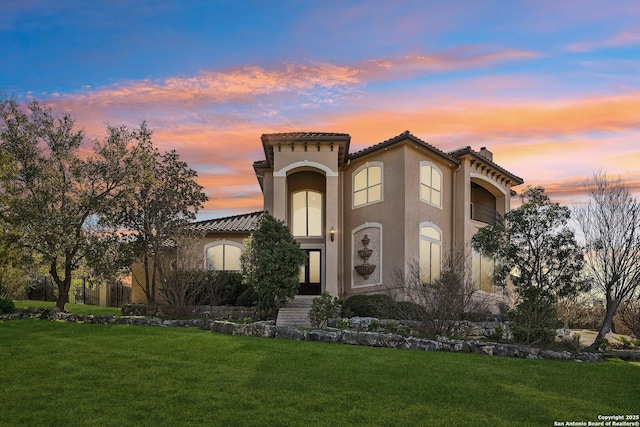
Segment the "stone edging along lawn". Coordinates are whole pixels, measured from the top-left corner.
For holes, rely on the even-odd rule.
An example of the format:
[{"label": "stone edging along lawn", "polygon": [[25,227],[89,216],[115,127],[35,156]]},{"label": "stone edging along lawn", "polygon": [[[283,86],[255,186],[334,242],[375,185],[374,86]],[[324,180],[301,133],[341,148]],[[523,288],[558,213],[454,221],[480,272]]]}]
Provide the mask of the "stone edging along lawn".
[{"label": "stone edging along lawn", "polygon": [[213,332],[232,335],[320,342],[427,351],[441,351],[475,353],[493,356],[535,359],[567,360],[596,362],[603,360],[605,355],[598,353],[555,351],[522,345],[480,341],[476,340],[458,340],[441,337],[435,340],[413,337],[407,337],[397,334],[334,329],[322,330],[308,330],[291,327],[277,327],[274,321],[262,321],[246,324],[240,324],[229,321],[208,319],[164,320],[156,317],[152,318],[135,316],[105,316],[81,315],[62,312],[55,308],[29,308],[0,316],[0,320],[25,319],[39,319],[83,323],[135,325],[174,327],[189,327],[209,330]]}]

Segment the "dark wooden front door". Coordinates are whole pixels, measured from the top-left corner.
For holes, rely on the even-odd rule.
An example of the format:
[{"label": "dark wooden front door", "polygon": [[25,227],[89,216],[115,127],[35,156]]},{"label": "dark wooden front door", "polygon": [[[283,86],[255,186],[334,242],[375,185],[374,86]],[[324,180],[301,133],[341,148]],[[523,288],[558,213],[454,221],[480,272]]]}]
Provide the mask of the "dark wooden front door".
[{"label": "dark wooden front door", "polygon": [[322,268],[321,255],[321,250],[317,250],[305,250],[308,256],[306,264],[300,268],[300,285],[298,291],[298,295],[320,295],[321,291]]}]

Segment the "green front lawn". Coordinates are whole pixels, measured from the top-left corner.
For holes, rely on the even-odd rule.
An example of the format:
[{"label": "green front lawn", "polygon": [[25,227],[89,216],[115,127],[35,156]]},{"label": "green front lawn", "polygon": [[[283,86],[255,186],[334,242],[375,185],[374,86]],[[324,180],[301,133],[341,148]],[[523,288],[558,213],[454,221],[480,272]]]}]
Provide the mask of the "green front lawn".
[{"label": "green front lawn", "polygon": [[[65,310],[70,313],[85,315],[122,315],[122,310],[118,307],[106,307],[91,305],[68,303],[65,306]],[[51,301],[23,300],[14,301],[17,310],[32,307],[41,307],[52,308],[56,306],[56,303]]]},{"label": "green front lawn", "polygon": [[438,426],[552,426],[554,421],[596,421],[599,414],[636,414],[640,400],[640,365],[621,362],[585,363],[511,359],[468,354],[410,351],[221,335],[197,329],[65,323],[34,320],[0,321],[0,402],[2,426],[44,425],[103,426],[313,426],[376,425],[399,426],[421,425]]}]

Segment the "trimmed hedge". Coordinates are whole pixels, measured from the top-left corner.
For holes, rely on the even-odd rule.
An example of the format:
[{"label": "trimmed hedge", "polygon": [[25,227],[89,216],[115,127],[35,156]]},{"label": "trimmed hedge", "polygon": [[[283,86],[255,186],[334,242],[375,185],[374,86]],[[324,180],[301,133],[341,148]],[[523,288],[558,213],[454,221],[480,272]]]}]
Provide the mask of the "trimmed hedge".
[{"label": "trimmed hedge", "polygon": [[398,309],[397,304],[392,298],[387,295],[381,294],[373,294],[369,295],[355,295],[348,298],[343,305],[342,310],[343,317],[373,317],[383,319],[398,318]]}]

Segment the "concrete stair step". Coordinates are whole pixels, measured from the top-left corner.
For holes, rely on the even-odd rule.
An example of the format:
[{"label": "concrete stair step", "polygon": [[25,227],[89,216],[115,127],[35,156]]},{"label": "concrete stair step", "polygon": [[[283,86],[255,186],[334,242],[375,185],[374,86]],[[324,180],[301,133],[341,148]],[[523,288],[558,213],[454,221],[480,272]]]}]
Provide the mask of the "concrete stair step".
[{"label": "concrete stair step", "polygon": [[314,296],[296,296],[294,300],[290,301],[287,305],[283,307],[279,310],[276,322],[276,326],[288,326],[311,327],[311,324],[308,315],[311,309]]}]

